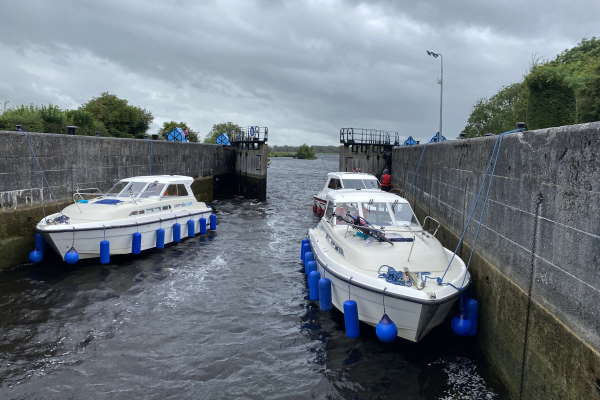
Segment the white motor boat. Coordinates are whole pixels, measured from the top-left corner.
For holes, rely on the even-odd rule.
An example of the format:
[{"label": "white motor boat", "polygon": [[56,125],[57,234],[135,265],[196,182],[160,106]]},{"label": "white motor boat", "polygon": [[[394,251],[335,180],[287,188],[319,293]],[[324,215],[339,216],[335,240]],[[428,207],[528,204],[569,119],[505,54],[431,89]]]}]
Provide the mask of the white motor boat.
[{"label": "white motor boat", "polygon": [[368,190],[379,189],[379,180],[373,175],[364,173],[346,172],[328,172],[326,183],[319,193],[313,196],[313,213],[318,216],[323,216],[327,202],[327,195],[329,192],[344,189],[363,190]]},{"label": "white motor boat", "polygon": [[[121,180],[104,194],[91,194],[91,198],[80,191],[74,194],[74,204],[69,205],[60,212],[44,218],[35,227],[43,236],[68,263],[70,261],[64,256],[71,250],[77,251],[79,259],[100,257],[100,241],[107,240],[110,244],[110,255],[135,253],[167,244],[197,233],[211,223],[215,225],[216,217],[210,218],[212,211],[204,202],[196,201],[191,188],[193,178],[185,176],[168,175],[134,177]],[[136,233],[141,234],[141,238],[133,238]],[[156,232],[161,229],[161,233]]]},{"label": "white motor boat", "polygon": [[397,325],[397,336],[415,342],[421,340],[430,330],[444,321],[459,295],[470,284],[470,276],[463,261],[451,251],[443,247],[435,237],[440,224],[428,216],[423,223],[436,230],[431,233],[422,227],[405,198],[379,190],[332,190],[327,193],[325,213],[316,227],[309,230],[308,235],[320,276],[331,279],[331,299],[334,306],[343,313],[343,302],[351,299],[357,302],[359,320],[371,325],[376,325],[385,313]]}]

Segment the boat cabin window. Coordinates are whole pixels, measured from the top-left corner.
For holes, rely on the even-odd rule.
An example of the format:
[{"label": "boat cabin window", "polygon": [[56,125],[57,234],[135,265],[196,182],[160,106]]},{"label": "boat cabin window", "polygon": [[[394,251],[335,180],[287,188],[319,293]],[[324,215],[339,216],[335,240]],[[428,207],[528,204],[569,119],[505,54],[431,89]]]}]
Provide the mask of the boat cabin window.
[{"label": "boat cabin window", "polygon": [[165,186],[166,185],[161,183],[155,182],[151,182],[142,193],[140,197],[142,198],[146,198],[160,196],[160,195],[162,191]]},{"label": "boat cabin window", "polygon": [[331,178],[328,185],[328,188],[334,190],[341,189],[342,187],[340,180],[336,178]]},{"label": "boat cabin window", "polygon": [[378,189],[379,185],[377,179],[343,179],[342,181],[344,189]]},{"label": "boat cabin window", "polygon": [[184,184],[170,184],[167,188],[164,194],[164,196],[188,196],[188,192]]}]

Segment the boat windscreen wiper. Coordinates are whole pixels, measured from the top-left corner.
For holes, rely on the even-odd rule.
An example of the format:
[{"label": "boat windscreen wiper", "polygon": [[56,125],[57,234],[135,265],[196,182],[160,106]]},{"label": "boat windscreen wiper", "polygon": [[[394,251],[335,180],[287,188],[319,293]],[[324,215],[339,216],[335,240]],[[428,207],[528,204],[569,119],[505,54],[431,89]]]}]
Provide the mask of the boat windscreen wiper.
[{"label": "boat windscreen wiper", "polygon": [[385,242],[394,245],[393,241],[387,238],[382,230],[378,229],[374,227],[364,218],[359,216],[355,217],[350,214],[350,212],[347,212],[346,216],[351,218],[350,220],[341,217],[346,223],[350,224],[353,228],[358,230],[371,237],[372,237],[381,242]]}]

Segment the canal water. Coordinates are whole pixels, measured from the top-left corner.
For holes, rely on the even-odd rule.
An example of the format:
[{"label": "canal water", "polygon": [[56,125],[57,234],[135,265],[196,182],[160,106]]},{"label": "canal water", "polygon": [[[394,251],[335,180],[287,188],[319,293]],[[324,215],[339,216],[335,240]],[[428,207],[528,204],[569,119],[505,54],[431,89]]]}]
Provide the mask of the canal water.
[{"label": "canal water", "polygon": [[315,221],[311,214],[311,196],[324,182],[325,172],[337,169],[337,156],[324,156],[314,161],[274,158],[269,169],[267,202],[260,202],[238,198],[214,203],[220,222],[217,233],[206,238],[195,238],[161,251],[150,251],[140,256],[115,258],[109,266],[87,261],[73,268],[52,259],[38,266],[26,266],[0,274],[0,399],[9,399],[443,399],[502,399],[503,391],[480,358],[474,339],[454,338],[447,326],[437,328],[419,345],[401,341],[386,346],[377,340],[371,328],[363,324],[359,340],[344,337],[342,316],[338,311],[323,312],[307,301],[304,278],[299,261],[299,242]]}]

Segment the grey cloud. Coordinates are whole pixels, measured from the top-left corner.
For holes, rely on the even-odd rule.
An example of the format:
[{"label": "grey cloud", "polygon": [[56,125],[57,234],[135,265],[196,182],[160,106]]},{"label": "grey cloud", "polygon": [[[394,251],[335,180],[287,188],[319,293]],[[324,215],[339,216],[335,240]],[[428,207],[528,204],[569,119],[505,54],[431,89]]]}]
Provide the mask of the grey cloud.
[{"label": "grey cloud", "polygon": [[149,109],[155,115],[157,124],[170,119],[184,120],[205,134],[213,123],[231,119],[242,124],[260,123],[270,127],[273,144],[311,142],[317,144],[335,144],[339,127],[352,126],[392,129],[421,138],[431,136],[438,126],[438,61],[425,56],[427,47],[444,53],[446,73],[445,134],[453,138],[460,132],[473,104],[479,97],[491,95],[500,87],[517,80],[527,71],[532,53],[546,58],[594,33],[593,14],[599,15],[600,6],[594,1],[551,7],[539,1],[520,5],[506,1],[468,2],[407,2],[279,1],[170,2],[116,1],[27,1],[0,4],[4,23],[0,25],[0,53],[9,58],[0,65],[0,73],[11,82],[0,86],[0,99],[29,103],[53,102],[71,106],[107,90]]}]

